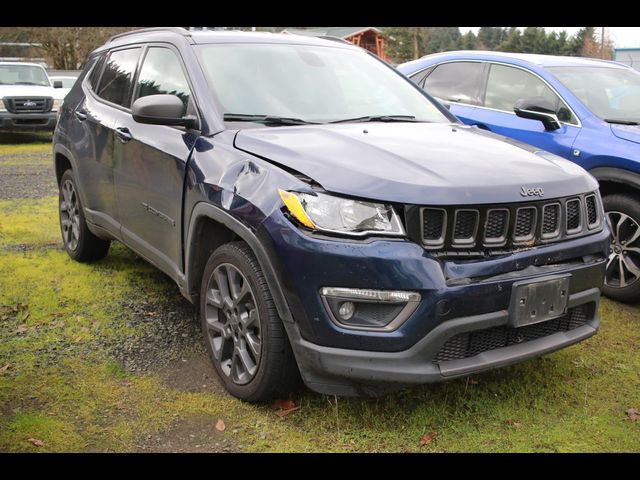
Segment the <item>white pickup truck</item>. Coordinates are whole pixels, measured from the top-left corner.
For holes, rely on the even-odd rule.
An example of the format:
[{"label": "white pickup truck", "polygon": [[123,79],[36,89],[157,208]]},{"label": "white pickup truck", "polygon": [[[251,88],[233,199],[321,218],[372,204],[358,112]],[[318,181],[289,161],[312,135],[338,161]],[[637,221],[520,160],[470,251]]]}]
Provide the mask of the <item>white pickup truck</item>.
[{"label": "white pickup truck", "polygon": [[64,98],[64,92],[60,83],[53,84],[49,78],[45,69],[40,64],[11,62],[0,62],[0,132],[33,131],[53,131],[56,125],[57,113]]}]

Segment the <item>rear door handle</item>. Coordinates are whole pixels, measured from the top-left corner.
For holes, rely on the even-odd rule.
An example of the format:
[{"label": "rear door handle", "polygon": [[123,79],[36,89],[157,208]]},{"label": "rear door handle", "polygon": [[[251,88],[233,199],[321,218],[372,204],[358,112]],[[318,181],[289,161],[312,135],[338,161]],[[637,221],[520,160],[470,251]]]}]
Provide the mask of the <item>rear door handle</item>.
[{"label": "rear door handle", "polygon": [[86,111],[82,110],[76,110],[74,113],[77,118],[79,121],[83,121],[87,119],[87,115]]},{"label": "rear door handle", "polygon": [[131,133],[129,129],[126,127],[119,127],[115,129],[115,133],[119,140],[123,143],[127,143],[133,138]]}]

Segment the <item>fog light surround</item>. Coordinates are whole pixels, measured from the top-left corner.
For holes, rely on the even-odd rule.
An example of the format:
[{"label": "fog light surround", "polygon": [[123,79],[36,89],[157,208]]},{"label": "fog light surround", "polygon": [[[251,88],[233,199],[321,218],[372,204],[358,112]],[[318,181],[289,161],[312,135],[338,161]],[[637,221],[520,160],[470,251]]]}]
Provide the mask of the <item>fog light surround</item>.
[{"label": "fog light surround", "polygon": [[422,297],[418,292],[381,290],[339,287],[323,287],[320,291],[321,297],[332,321],[341,327],[356,330],[379,331],[389,332],[395,330],[401,326],[417,308]]}]

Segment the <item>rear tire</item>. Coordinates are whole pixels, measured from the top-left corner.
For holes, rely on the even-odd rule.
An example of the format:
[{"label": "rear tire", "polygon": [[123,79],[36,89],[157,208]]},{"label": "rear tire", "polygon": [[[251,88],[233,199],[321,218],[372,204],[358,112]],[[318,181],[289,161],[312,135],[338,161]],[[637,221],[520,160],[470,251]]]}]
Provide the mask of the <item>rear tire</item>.
[{"label": "rear tire", "polygon": [[217,373],[226,389],[235,397],[248,402],[264,402],[277,396],[290,394],[300,383],[300,374],[283,324],[277,312],[269,289],[259,264],[252,251],[245,242],[234,242],[223,245],[212,253],[205,267],[201,283],[199,311],[202,329],[209,355]]},{"label": "rear tire", "polygon": [[64,247],[71,258],[80,262],[89,262],[104,258],[107,254],[110,246],[110,241],[100,239],[91,232],[87,226],[76,183],[72,169],[67,169],[62,176],[59,187],[59,219]]},{"label": "rear tire", "polygon": [[607,219],[612,232],[612,240],[605,277],[604,294],[612,299],[627,303],[636,303],[640,301],[640,197],[632,194],[612,194],[603,197],[603,203]]}]

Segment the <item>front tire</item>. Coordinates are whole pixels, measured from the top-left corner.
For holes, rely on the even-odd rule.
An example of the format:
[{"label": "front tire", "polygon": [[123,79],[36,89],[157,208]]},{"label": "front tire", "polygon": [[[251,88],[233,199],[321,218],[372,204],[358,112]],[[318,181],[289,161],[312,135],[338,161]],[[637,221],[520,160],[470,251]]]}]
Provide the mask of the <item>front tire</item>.
[{"label": "front tire", "polygon": [[72,169],[67,169],[62,176],[59,187],[59,219],[64,247],[71,258],[80,262],[87,262],[101,259],[107,255],[110,245],[110,241],[100,239],[91,232],[87,226]]},{"label": "front tire", "polygon": [[202,332],[205,337],[207,349],[216,371],[226,389],[234,396],[247,402],[263,402],[280,395],[287,395],[298,385],[300,377],[289,341],[272,299],[271,294],[261,269],[251,249],[243,242],[233,242],[219,247],[210,257],[205,267],[202,279],[199,308]]},{"label": "front tire", "polygon": [[612,194],[603,197],[603,203],[608,223],[612,233],[612,241],[606,269],[605,282],[603,290],[605,295],[615,300],[627,303],[636,303],[640,301],[640,197],[630,194]]}]

